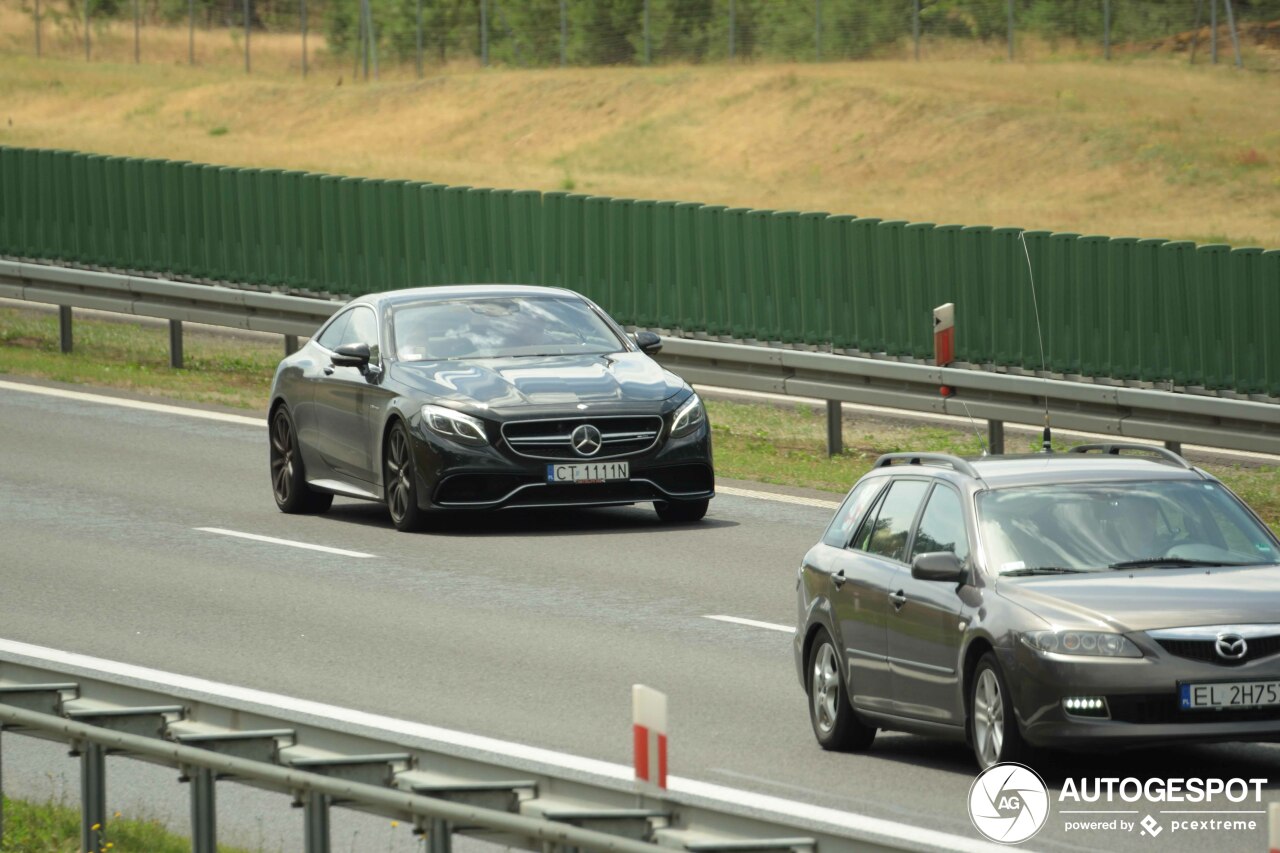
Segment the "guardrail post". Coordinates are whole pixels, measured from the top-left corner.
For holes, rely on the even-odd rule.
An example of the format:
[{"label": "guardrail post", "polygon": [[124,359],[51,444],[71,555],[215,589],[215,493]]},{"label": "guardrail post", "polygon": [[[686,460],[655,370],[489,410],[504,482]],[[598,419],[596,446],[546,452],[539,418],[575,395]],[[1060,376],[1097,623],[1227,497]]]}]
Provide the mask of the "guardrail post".
[{"label": "guardrail post", "polygon": [[298,335],[284,335],[284,345],[285,355],[288,356],[298,351],[299,347],[298,339]]},{"label": "guardrail post", "polygon": [[829,399],[826,403],[827,411],[827,440],[829,456],[837,456],[843,452],[843,437],[842,433],[843,419],[842,402]]},{"label": "guardrail post", "polygon": [[[2,748],[0,748],[0,844],[3,844],[4,836],[4,812],[3,779],[3,769]],[[0,739],[2,739],[3,733],[3,726],[0,726]]]},{"label": "guardrail post", "polygon": [[177,369],[182,369],[184,360],[183,347],[183,330],[182,321],[170,319],[169,327],[170,367]]},{"label": "guardrail post", "polygon": [[427,843],[427,853],[451,853],[451,842],[452,830],[448,821],[434,819],[430,821]]},{"label": "guardrail post", "polygon": [[59,306],[59,329],[60,351],[65,354],[71,353],[73,349],[72,310],[70,306]]},{"label": "guardrail post", "polygon": [[193,853],[216,853],[216,819],[215,774],[211,768],[196,768],[191,777],[191,809],[192,849]]},{"label": "guardrail post", "polygon": [[310,790],[306,796],[304,819],[305,819],[305,853],[330,853],[330,832],[329,811],[330,799],[327,795]]},{"label": "guardrail post", "polygon": [[99,850],[103,844],[102,831],[106,818],[105,779],[105,758],[106,750],[103,745],[86,741],[81,747],[81,849],[89,851]]},{"label": "guardrail post", "polygon": [[1181,456],[1183,452],[1182,449],[1182,442],[1170,440],[1164,442],[1165,448]]},{"label": "guardrail post", "polygon": [[1004,438],[1004,422],[999,420],[992,419],[988,421],[988,452],[993,455],[1001,455],[1005,453]]}]

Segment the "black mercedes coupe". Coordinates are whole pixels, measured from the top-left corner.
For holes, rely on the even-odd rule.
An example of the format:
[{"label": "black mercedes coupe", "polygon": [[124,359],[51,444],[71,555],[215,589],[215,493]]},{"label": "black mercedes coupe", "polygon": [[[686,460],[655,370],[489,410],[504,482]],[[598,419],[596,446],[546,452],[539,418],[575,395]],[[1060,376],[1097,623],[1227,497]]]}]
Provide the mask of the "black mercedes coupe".
[{"label": "black mercedes coupe", "polygon": [[337,495],[385,502],[398,530],[421,529],[445,511],[547,506],[605,506],[652,502],[664,522],[692,522],[703,518],[715,490],[710,431],[703,404],[689,385],[648,357],[662,348],[659,336],[644,330],[630,337],[595,304],[571,290],[518,285],[471,285],[409,289],[360,297],[345,305],[300,350],[284,359],[276,371],[270,397],[270,473],[276,504],[286,513],[324,513]]}]

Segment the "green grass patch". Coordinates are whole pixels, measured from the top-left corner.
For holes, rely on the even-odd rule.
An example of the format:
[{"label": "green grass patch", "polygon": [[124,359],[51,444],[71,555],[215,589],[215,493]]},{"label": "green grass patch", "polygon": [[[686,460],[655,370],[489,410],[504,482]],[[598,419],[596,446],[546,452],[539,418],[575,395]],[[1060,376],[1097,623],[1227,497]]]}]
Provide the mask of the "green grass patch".
[{"label": "green grass patch", "polygon": [[[59,353],[57,316],[18,309],[0,309],[0,373],[116,388],[159,397],[265,411],[273,372],[284,352],[281,343],[188,332],[185,341],[186,366],[178,371],[168,366],[168,331],[163,327],[77,318],[74,322],[75,351],[66,355]],[[882,421],[844,421],[844,454],[829,458],[826,451],[826,412],[822,407],[712,401],[706,403],[712,428],[717,475],[727,478],[843,493],[884,453],[910,450],[975,455],[980,452],[980,437],[970,428],[890,425]],[[1280,471],[1275,467],[1204,465],[1253,507],[1273,529],[1280,530]],[[1038,440],[1008,435],[1005,447],[1008,453],[1038,451]]]},{"label": "green grass patch", "polygon": [[[4,839],[0,846],[0,853],[77,853],[80,849],[80,813],[78,807],[56,802],[37,804],[19,800],[4,799]],[[191,839],[168,832],[158,820],[126,817],[117,812],[103,830],[104,842],[98,853],[185,853],[191,849]],[[219,846],[221,853],[249,853],[242,848]]]}]

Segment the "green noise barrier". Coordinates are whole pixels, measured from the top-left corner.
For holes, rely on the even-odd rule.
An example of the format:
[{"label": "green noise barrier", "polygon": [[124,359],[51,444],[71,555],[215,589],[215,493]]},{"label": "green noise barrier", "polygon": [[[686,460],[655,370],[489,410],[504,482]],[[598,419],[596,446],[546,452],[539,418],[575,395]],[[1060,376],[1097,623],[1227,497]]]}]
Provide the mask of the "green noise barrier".
[{"label": "green noise barrier", "polygon": [[[498,282],[562,286],[591,297],[623,323],[696,335],[922,359],[932,356],[931,309],[955,302],[957,356],[962,362],[1032,372],[1042,369],[1035,307],[1038,299],[1045,365],[1051,373],[1280,398],[1280,250],[950,224],[916,223],[859,216],[436,184],[0,146],[0,255],[205,281],[217,281],[347,295],[426,285]],[[1037,285],[1033,300],[1027,256]]]}]

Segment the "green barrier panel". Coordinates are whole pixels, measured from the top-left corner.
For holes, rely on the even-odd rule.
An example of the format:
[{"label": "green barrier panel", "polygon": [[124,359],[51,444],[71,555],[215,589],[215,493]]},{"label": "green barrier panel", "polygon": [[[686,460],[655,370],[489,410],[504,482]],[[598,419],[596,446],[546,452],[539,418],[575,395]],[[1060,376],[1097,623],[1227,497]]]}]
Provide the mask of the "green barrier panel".
[{"label": "green barrier panel", "polygon": [[214,279],[218,277],[217,271],[220,267],[224,240],[222,207],[223,203],[222,188],[223,174],[218,166],[205,165],[200,170],[202,221],[203,230],[201,243],[197,248],[202,269],[201,278]]},{"label": "green barrier panel", "polygon": [[134,268],[160,272],[167,268],[166,228],[163,189],[164,176],[163,172],[164,160],[149,157],[140,163],[142,219],[142,241],[139,245],[140,254],[134,259]]},{"label": "green barrier panel", "polygon": [[930,251],[933,223],[912,223],[903,227],[901,236],[899,268],[901,273],[902,301],[906,318],[903,354],[918,359],[928,359],[933,357],[932,311],[940,302],[934,301],[931,289]]},{"label": "green barrier panel", "polygon": [[492,254],[490,242],[489,200],[492,190],[488,188],[470,188],[461,198],[463,209],[463,228],[465,281],[472,283],[490,283],[495,279],[491,268]]},{"label": "green barrier panel", "polygon": [[[648,264],[647,278],[654,296],[649,300],[652,313],[648,325],[664,329],[676,329],[676,318],[680,315],[682,296],[678,279],[675,201],[656,201],[649,210],[650,232],[651,241],[648,252],[640,257]],[[686,234],[686,242],[691,242],[693,234]],[[686,246],[686,255],[691,254]],[[641,277],[637,275],[637,280],[644,281]]]},{"label": "green barrier panel", "polygon": [[438,285],[448,283],[446,264],[446,233],[443,221],[443,194],[445,187],[438,184],[428,183],[423,185],[419,193],[419,204],[422,215],[422,229],[424,245],[424,253],[425,285]]},{"label": "green barrier panel", "polygon": [[121,262],[126,269],[135,270],[143,268],[147,252],[146,216],[143,171],[145,161],[139,158],[124,158],[121,164],[121,179],[125,205],[121,249]]},{"label": "green barrier panel", "polygon": [[342,203],[341,177],[333,175],[320,175],[317,188],[321,225],[321,243],[319,247],[322,262],[321,290],[332,293],[340,293],[345,275],[345,261],[342,242],[343,238],[340,207]]},{"label": "green barrier panel", "polygon": [[1055,251],[1052,231],[1024,231],[1018,243],[1025,243],[1022,252],[1021,276],[1018,294],[1019,312],[1017,351],[1019,355],[1018,367],[1027,372],[1040,373],[1047,369],[1048,351],[1041,337],[1041,329],[1054,279],[1051,273]]},{"label": "green barrier panel", "polygon": [[1141,307],[1136,278],[1136,267],[1139,254],[1137,238],[1113,238],[1104,245],[1102,289],[1105,301],[1099,323],[1103,326],[1106,349],[1099,375],[1120,379],[1137,379],[1137,353],[1141,351]]},{"label": "green barrier panel", "polygon": [[[607,245],[603,266],[606,273],[602,305],[625,325],[638,325],[637,288],[634,281],[633,244],[635,237],[633,233],[634,199],[606,199],[602,212],[606,223]],[[588,216],[590,218],[594,199],[588,200]]]},{"label": "green barrier panel", "polygon": [[22,207],[17,229],[18,247],[15,254],[21,257],[32,257],[39,247],[38,192],[39,193],[36,151],[23,149],[19,153],[18,179]]},{"label": "green barrier panel", "polygon": [[439,221],[442,231],[444,252],[441,283],[450,284],[467,283],[472,281],[467,271],[467,260],[464,228],[466,207],[464,201],[465,195],[472,189],[468,186],[446,186],[442,188],[439,200],[440,206],[440,216]]},{"label": "green barrier panel", "polygon": [[237,198],[239,206],[240,243],[237,258],[240,271],[238,281],[254,284],[265,284],[260,196],[264,194],[264,171],[257,169],[241,169],[237,175]]},{"label": "green barrier panel", "polygon": [[1022,230],[1018,228],[1000,227],[992,230],[988,239],[988,255],[989,273],[985,283],[986,315],[989,319],[991,347],[987,357],[994,364],[1008,367],[1021,365],[1023,360],[1020,344],[1019,327],[1023,319],[1021,300],[1030,298],[1026,259],[1020,237]]},{"label": "green barrier panel", "polygon": [[729,335],[729,294],[730,286],[725,273],[726,268],[723,231],[725,212],[729,209],[722,205],[701,205],[696,207],[694,217],[697,236],[695,249],[698,277],[702,300],[697,328],[704,329],[709,336]]},{"label": "green barrier panel", "polygon": [[492,189],[485,200],[485,217],[487,225],[486,246],[486,266],[489,271],[485,280],[491,283],[513,283],[515,279],[512,240],[511,198],[512,189]]},{"label": "green barrier panel", "polygon": [[90,155],[88,169],[89,180],[88,194],[93,232],[91,239],[92,255],[88,263],[100,266],[108,266],[111,262],[111,225],[109,217],[109,205],[107,197],[107,174],[109,158],[101,155]]},{"label": "green barrier panel", "polygon": [[166,255],[166,269],[170,275],[186,275],[189,264],[186,250],[187,214],[184,198],[185,190],[184,167],[188,165],[187,161],[178,161],[168,160],[162,164],[162,191],[165,217],[164,232]]},{"label": "green barrier panel", "polygon": [[804,343],[816,345],[828,342],[831,334],[829,304],[822,267],[824,224],[829,215],[824,212],[805,212],[794,221],[794,240],[796,281],[796,321],[798,325],[796,339]]},{"label": "green barrier panel", "polygon": [[423,184],[419,182],[400,182],[397,204],[398,214],[392,225],[400,230],[400,240],[403,247],[405,284],[403,286],[413,288],[426,286],[428,282],[426,247],[421,199]]},{"label": "green barrier panel", "polygon": [[257,250],[254,258],[258,267],[259,282],[272,286],[278,286],[282,283],[284,262],[281,243],[281,180],[282,170],[265,169],[258,172],[256,184]]},{"label": "green barrier panel", "polygon": [[1036,267],[1036,286],[1040,308],[1040,327],[1043,334],[1045,355],[1049,371],[1064,374],[1079,373],[1078,332],[1075,325],[1076,312],[1074,287],[1076,278],[1074,271],[1078,234],[1064,232],[1051,234],[1046,242],[1043,265],[1034,254],[1033,263]]},{"label": "green barrier panel", "polygon": [[1163,333],[1157,331],[1162,323],[1160,312],[1156,308],[1159,298],[1159,249],[1167,241],[1149,238],[1137,240],[1132,252],[1131,275],[1135,316],[1134,325],[1138,331],[1133,342],[1126,342],[1123,350],[1128,366],[1123,369],[1124,377],[1149,382],[1155,378],[1154,366],[1160,362],[1156,349],[1163,338]]},{"label": "green barrier panel", "polygon": [[[926,358],[933,359],[932,310],[946,303],[955,303],[959,300],[958,292],[959,246],[963,226],[952,224],[943,224],[922,232],[920,236],[924,239],[926,258],[924,262],[926,299],[924,304],[930,318]],[[957,341],[965,334],[964,329],[957,328],[955,334]]]},{"label": "green barrier panel", "polygon": [[623,324],[634,323],[633,318],[610,304],[610,244],[609,211],[611,199],[604,197],[589,196],[582,199],[581,226],[581,251],[582,255],[579,286],[574,289],[596,302]]},{"label": "green barrier panel", "polygon": [[992,280],[997,273],[997,263],[993,251],[995,240],[991,226],[966,226],[960,230],[958,245],[958,297],[956,301],[955,320],[957,331],[955,347],[957,361],[979,364],[991,363],[994,355],[994,318],[992,314]]},{"label": "green barrier panel", "polygon": [[1230,344],[1230,368],[1233,379],[1228,387],[1245,394],[1264,394],[1268,341],[1267,319],[1274,322],[1275,314],[1268,318],[1260,309],[1265,303],[1263,288],[1262,263],[1263,249],[1246,247],[1232,250],[1228,258],[1232,294],[1228,304],[1229,314],[1228,320],[1232,333]]},{"label": "green barrier panel", "polygon": [[632,203],[625,218],[629,226],[628,245],[628,262],[625,279],[628,284],[625,290],[619,287],[620,281],[613,279],[612,300],[629,306],[633,324],[651,328],[658,325],[659,287],[653,262],[656,247],[655,230],[655,202],[651,200],[637,200]]},{"label": "green barrier panel", "polygon": [[276,178],[277,203],[276,207],[278,219],[273,251],[276,259],[275,267],[276,285],[284,287],[297,287],[305,266],[303,225],[300,208],[300,187],[304,172],[290,170],[279,172]]},{"label": "green barrier panel", "polygon": [[381,242],[384,260],[382,272],[385,288],[393,290],[402,289],[410,286],[404,229],[401,219],[402,213],[402,200],[407,182],[400,180],[389,180],[384,182],[379,198],[380,206]]},{"label": "green barrier panel", "polygon": [[53,203],[54,199],[53,182],[54,171],[53,162],[53,152],[48,150],[36,150],[32,156],[35,182],[31,189],[32,193],[27,196],[33,216],[33,226],[28,233],[33,234],[31,257],[50,258],[55,257],[53,229]]},{"label": "green barrier panel", "polygon": [[523,190],[513,192],[509,198],[511,227],[510,235],[513,273],[512,282],[534,285],[541,283],[541,261],[538,248],[542,245],[542,231],[543,201],[542,194],[536,191]]},{"label": "green barrier panel", "polygon": [[720,225],[725,301],[724,329],[721,333],[740,340],[747,337],[751,321],[751,298],[746,268],[747,220],[750,209],[738,207],[725,209],[720,217]]},{"label": "green barrier panel", "polygon": [[547,286],[571,287],[566,278],[565,256],[566,252],[567,193],[557,191],[542,194],[538,236],[538,283]]},{"label": "green barrier panel", "polygon": [[358,205],[356,220],[360,261],[354,282],[356,288],[353,292],[359,294],[387,291],[384,275],[385,262],[382,250],[382,223],[380,198],[384,187],[384,181],[373,179],[361,179],[356,186]]},{"label": "green barrier panel", "polygon": [[856,217],[848,223],[846,239],[848,285],[854,298],[853,317],[854,339],[852,348],[863,353],[881,351],[884,337],[881,321],[880,301],[881,291],[877,286],[876,259],[877,228],[882,219],[874,217]]},{"label": "green barrier panel", "polygon": [[341,278],[336,284],[338,293],[357,295],[366,292],[364,285],[365,272],[361,194],[362,179],[343,177],[338,180],[337,193],[339,231],[342,250]]},{"label": "green barrier panel", "polygon": [[102,195],[102,180],[103,156],[88,154],[84,156],[83,174],[84,188],[79,203],[83,205],[83,215],[81,219],[81,262],[87,265],[98,265],[102,263],[103,247],[103,230],[105,226],[105,210]]},{"label": "green barrier panel", "polygon": [[15,171],[10,162],[13,156],[13,149],[0,144],[0,255],[15,255],[14,249],[18,243],[13,234],[15,220],[22,201],[20,187],[16,185],[14,178]]},{"label": "green barrier panel", "polygon": [[851,249],[852,224],[856,217],[841,214],[827,217],[820,225],[823,231],[822,242],[821,274],[823,278],[822,290],[825,294],[825,306],[828,312],[827,323],[830,329],[830,344],[833,349],[852,349],[856,346],[857,336],[855,319],[858,311],[857,294],[853,285]]},{"label": "green barrier panel", "polygon": [[73,215],[72,206],[68,199],[70,191],[70,152],[56,150],[49,152],[48,168],[51,172],[49,186],[50,195],[47,201],[46,213],[47,245],[48,257],[63,261],[70,260],[74,250],[71,238],[73,229]]},{"label": "green barrier panel", "polygon": [[206,262],[203,249],[203,242],[206,230],[204,215],[205,208],[203,176],[205,167],[195,163],[185,163],[181,169],[183,216],[184,227],[182,253],[185,262],[181,271],[187,277],[202,278],[206,276]]},{"label": "green barrier panel", "polygon": [[1261,336],[1266,343],[1260,366],[1262,393],[1280,399],[1280,342],[1277,338],[1274,327],[1275,318],[1280,317],[1280,250],[1264,251],[1257,262],[1258,267],[1256,295],[1257,300],[1255,313],[1269,324]]},{"label": "green barrier panel", "polygon": [[241,170],[225,166],[219,175],[221,199],[222,237],[222,249],[219,269],[214,277],[223,280],[243,280],[243,240],[241,226],[242,211],[241,196]]},{"label": "green barrier panel", "polygon": [[1235,336],[1232,322],[1236,313],[1241,283],[1236,280],[1230,256],[1231,246],[1219,244],[1199,246],[1196,252],[1196,285],[1192,295],[1196,322],[1194,327],[1198,344],[1198,362],[1200,381],[1206,389],[1217,390],[1232,387],[1235,379],[1232,364],[1232,350]]},{"label": "green barrier panel", "polygon": [[745,282],[748,296],[748,307],[744,321],[744,340],[758,342],[777,341],[779,334],[772,292],[772,258],[775,248],[772,233],[774,210],[752,210],[747,212],[744,223],[743,236]]},{"label": "green barrier panel", "polygon": [[760,294],[771,318],[767,340],[793,343],[799,340],[801,328],[796,253],[796,223],[800,214],[798,211],[776,211],[768,222],[768,234],[771,242],[765,280],[769,282]]},{"label": "green barrier panel", "polygon": [[1159,276],[1160,290],[1157,310],[1161,312],[1163,324],[1163,339],[1159,348],[1161,359],[1160,370],[1156,381],[1169,382],[1181,386],[1198,383],[1199,372],[1194,365],[1197,360],[1194,323],[1195,259],[1195,243],[1180,241],[1167,243],[1160,248]]},{"label": "green barrier panel", "polygon": [[671,263],[673,274],[675,302],[664,306],[663,316],[660,320],[664,327],[682,330],[687,333],[707,331],[706,294],[706,280],[700,245],[705,236],[702,224],[702,204],[680,202],[672,203],[670,211],[672,248]]},{"label": "green barrier panel", "polygon": [[301,239],[301,258],[296,280],[291,282],[292,286],[312,290],[324,290],[323,214],[321,208],[321,183],[323,175],[319,173],[304,173],[298,180],[297,189]]},{"label": "green barrier panel", "polygon": [[1081,376],[1100,376],[1107,360],[1108,332],[1108,318],[1115,310],[1112,294],[1106,291],[1106,256],[1109,237],[1091,235],[1081,237],[1076,241],[1073,272],[1075,277],[1072,304],[1074,312],[1073,325],[1075,330],[1074,359]]},{"label": "green barrier panel", "polygon": [[68,159],[68,172],[67,185],[64,191],[64,200],[69,205],[64,227],[70,228],[65,241],[68,251],[67,256],[71,261],[82,264],[89,263],[91,226],[91,214],[88,202],[88,154],[73,152]]},{"label": "green barrier panel", "polygon": [[903,232],[908,223],[902,220],[879,221],[873,233],[873,261],[874,285],[879,316],[878,324],[882,338],[876,343],[876,350],[897,356],[909,352],[910,333],[908,327],[911,321],[904,299],[905,292],[901,267]]},{"label": "green barrier panel", "polygon": [[107,213],[104,223],[104,233],[106,237],[106,257],[103,264],[120,269],[125,268],[127,259],[130,255],[128,221],[128,201],[125,189],[126,165],[126,158],[118,157],[106,157],[103,163],[103,192]]}]

